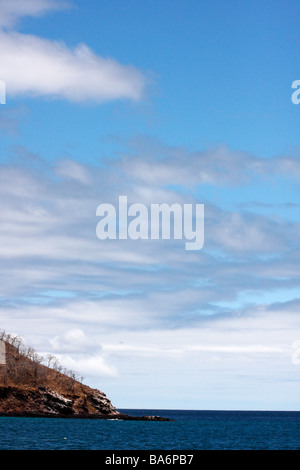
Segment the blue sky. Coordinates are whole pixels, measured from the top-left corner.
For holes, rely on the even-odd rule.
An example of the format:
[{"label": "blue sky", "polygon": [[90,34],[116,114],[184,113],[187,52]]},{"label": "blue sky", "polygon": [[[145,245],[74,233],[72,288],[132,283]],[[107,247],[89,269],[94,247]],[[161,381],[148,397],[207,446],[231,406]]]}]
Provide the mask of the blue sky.
[{"label": "blue sky", "polygon": [[[66,144],[74,138],[73,125],[84,132],[80,143],[86,146],[98,139],[112,133],[125,137],[139,133],[154,136],[171,145],[182,145],[195,149],[226,142],[232,149],[242,149],[263,157],[270,157],[291,150],[297,143],[297,108],[290,105],[291,84],[297,75],[297,59],[299,44],[299,33],[298,22],[299,6],[297,2],[283,2],[189,1],[188,5],[182,1],[146,2],[91,1],[72,3],[76,8],[35,19],[29,18],[22,21],[19,28],[22,32],[65,42],[72,48],[83,41],[96,53],[103,57],[111,57],[122,63],[132,65],[144,72],[152,83],[144,97],[136,106],[113,103],[103,107],[88,107],[90,125],[86,126],[85,105],[79,107],[71,105],[67,110],[65,103],[56,103],[51,107],[41,108],[41,102],[31,103],[30,108],[34,122],[38,121],[41,135],[44,139],[53,134],[62,140],[59,130],[63,130]],[[72,116],[72,127],[64,125],[66,113]],[[55,149],[50,139],[49,158],[55,158]],[[39,140],[35,144],[40,151]]]},{"label": "blue sky", "polygon": [[[55,353],[63,364],[84,374],[86,382],[104,391],[117,407],[224,409],[299,409],[299,365],[292,360],[293,346],[299,339],[299,118],[300,106],[291,103],[292,81],[299,79],[299,1],[265,1],[131,1],[31,0],[0,2],[0,78],[7,86],[6,105],[0,105],[1,297],[1,327],[21,336],[41,353]],[[200,252],[186,252],[182,240],[99,240],[96,236],[96,207],[102,203],[116,204],[120,195],[127,195],[129,201],[143,203],[205,203],[205,246]]]}]

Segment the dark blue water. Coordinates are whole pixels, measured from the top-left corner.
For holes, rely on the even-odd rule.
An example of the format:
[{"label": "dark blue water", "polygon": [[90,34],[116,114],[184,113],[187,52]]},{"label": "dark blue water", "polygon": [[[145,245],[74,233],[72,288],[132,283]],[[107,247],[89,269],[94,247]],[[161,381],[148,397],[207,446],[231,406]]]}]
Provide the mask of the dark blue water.
[{"label": "dark blue water", "polygon": [[155,422],[90,420],[43,418],[0,418],[0,450],[216,450],[300,450],[300,412],[193,411],[159,410],[119,410],[132,415],[157,415],[169,417],[175,420],[171,422]]}]

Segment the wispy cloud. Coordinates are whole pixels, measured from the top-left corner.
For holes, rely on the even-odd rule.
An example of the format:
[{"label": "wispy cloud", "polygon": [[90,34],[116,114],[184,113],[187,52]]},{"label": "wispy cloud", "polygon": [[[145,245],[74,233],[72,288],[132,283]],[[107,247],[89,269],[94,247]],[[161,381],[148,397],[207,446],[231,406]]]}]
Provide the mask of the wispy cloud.
[{"label": "wispy cloud", "polygon": [[4,27],[9,28],[16,25],[17,22],[22,18],[28,16],[34,17],[38,17],[43,15],[48,12],[52,11],[63,10],[71,7],[68,2],[61,0],[8,0],[0,0],[0,27]]},{"label": "wispy cloud", "polygon": [[[46,291],[70,291],[74,293],[70,303],[75,305],[78,300],[91,302],[88,307],[102,305],[102,314],[116,315],[126,309],[127,321],[132,318],[129,312],[140,311],[140,320],[144,318],[162,325],[177,325],[181,322],[193,322],[203,315],[220,313],[217,305],[234,301],[244,293],[271,291],[280,287],[295,289],[298,281],[298,256],[296,250],[298,242],[298,223],[288,221],[281,217],[225,209],[206,200],[204,249],[193,256],[187,256],[181,240],[112,240],[100,241],[96,236],[96,207],[103,202],[117,204],[119,194],[127,194],[129,201],[147,204],[154,202],[187,202],[182,191],[160,185],[142,182],[130,173],[124,159],[117,172],[114,159],[106,168],[92,167],[70,160],[63,160],[52,167],[35,156],[31,167],[18,164],[2,165],[0,174],[1,228],[0,252],[2,259],[2,266],[10,275],[4,276],[0,291],[2,297],[18,298],[21,303],[64,303],[63,296],[47,296]],[[188,192],[188,202],[197,202],[196,196]],[[173,165],[170,161],[170,181],[172,181]],[[160,305],[164,305],[163,312],[157,315]],[[151,166],[155,169],[156,164],[154,159]]]},{"label": "wispy cloud", "polygon": [[255,178],[259,178],[263,181],[272,182],[272,178],[283,176],[292,181],[299,179],[300,165],[298,155],[283,155],[270,158],[263,158],[242,150],[231,149],[225,143],[202,150],[190,150],[184,147],[172,147],[150,137],[138,136],[124,143],[124,152],[115,163],[117,168],[131,175],[132,179],[148,185],[160,187],[174,185],[180,185],[187,188],[206,185],[221,187],[238,187],[249,184]]},{"label": "wispy cloud", "polygon": [[[96,236],[96,208],[101,202],[116,203],[120,194],[127,194],[130,202],[197,202],[197,196],[185,186],[189,180],[182,179],[180,188],[173,185],[174,161],[165,162],[165,177],[159,183],[144,175],[132,174],[130,152],[118,163],[114,158],[103,166],[91,166],[68,159],[50,165],[24,149],[14,148],[23,158],[14,163],[0,165],[0,231],[1,286],[0,290],[2,327],[14,331],[17,319],[20,334],[40,350],[57,354],[63,363],[96,381],[98,377],[123,381],[125,376],[140,373],[153,378],[153,367],[167,367],[169,379],[179,371],[183,377],[188,367],[201,373],[208,383],[216,373],[226,383],[224,365],[230,369],[232,383],[244,372],[245,364],[251,368],[254,377],[263,376],[265,368],[278,383],[293,366],[290,360],[290,345],[297,339],[299,300],[297,294],[299,284],[298,223],[264,213],[243,211],[237,212],[206,200],[205,243],[203,250],[189,255],[182,247],[181,240],[98,240]],[[147,159],[155,173],[160,163],[161,153],[158,148]],[[251,179],[249,167],[240,167],[241,186]],[[271,177],[267,167],[263,173],[260,165],[260,173],[266,182]],[[223,162],[211,152],[211,161],[219,161],[220,172]],[[279,379],[275,378],[279,362],[282,371]],[[292,172],[285,175],[291,180],[295,177]],[[232,165],[238,164],[233,157]],[[191,160],[191,175],[194,168]]]}]

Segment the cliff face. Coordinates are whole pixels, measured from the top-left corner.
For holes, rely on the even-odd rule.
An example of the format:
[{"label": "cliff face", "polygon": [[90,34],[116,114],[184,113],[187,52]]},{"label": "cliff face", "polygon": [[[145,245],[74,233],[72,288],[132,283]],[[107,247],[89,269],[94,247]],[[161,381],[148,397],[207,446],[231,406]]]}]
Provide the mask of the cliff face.
[{"label": "cliff face", "polygon": [[89,389],[84,389],[81,394],[69,393],[63,395],[54,390],[44,387],[35,387],[31,388],[12,386],[0,386],[0,415],[11,416],[38,416],[61,417],[83,417],[114,418],[118,415],[121,415],[113,406],[103,393],[97,390]]}]

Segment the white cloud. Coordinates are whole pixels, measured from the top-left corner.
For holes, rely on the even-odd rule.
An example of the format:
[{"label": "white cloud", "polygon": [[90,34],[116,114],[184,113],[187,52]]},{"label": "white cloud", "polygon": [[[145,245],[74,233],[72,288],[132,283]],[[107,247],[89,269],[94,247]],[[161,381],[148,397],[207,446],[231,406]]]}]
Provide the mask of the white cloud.
[{"label": "white cloud", "polygon": [[9,0],[0,0],[0,42],[1,70],[1,80],[5,80],[7,91],[7,96],[29,95],[34,97],[38,96],[65,99],[76,102],[89,101],[100,103],[110,100],[123,99],[139,100],[144,96],[147,78],[138,70],[132,66],[121,64],[111,58],[104,58],[96,54],[86,44],[80,44],[72,49],[60,41],[53,41],[35,36],[16,32],[11,30],[6,31],[4,27],[13,27],[19,18],[26,16],[40,16],[51,10],[61,10],[68,7],[68,3],[51,0]]},{"label": "white cloud", "polygon": [[63,365],[67,368],[75,371],[84,375],[88,375],[90,377],[94,377],[98,378],[105,377],[115,377],[118,375],[117,368],[114,366],[109,365],[103,357],[99,355],[90,357],[90,356],[73,357],[69,355],[59,355],[58,358]]},{"label": "white cloud", "polygon": [[63,352],[70,351],[74,352],[78,351],[82,351],[90,346],[90,342],[83,331],[79,328],[67,330],[62,336],[55,336],[49,340],[52,347],[54,351]]},{"label": "white cloud", "polygon": [[85,45],[81,44],[72,50],[63,43],[17,33],[7,33],[1,32],[0,37],[1,77],[6,83],[8,96],[22,95],[54,97],[66,99],[77,102],[88,100],[99,103],[109,100],[124,99],[138,100],[143,96],[145,88],[145,78],[142,73],[133,67],[121,65],[115,60],[98,56]]},{"label": "white cloud", "polygon": [[102,348],[98,339],[93,339],[87,336],[83,330],[79,328],[73,328],[66,331],[60,336],[56,336],[50,339],[49,341],[51,349],[64,367],[85,375],[86,374],[92,377],[104,377],[102,376],[115,377],[117,374],[117,369],[114,365],[109,365],[101,353]]}]

